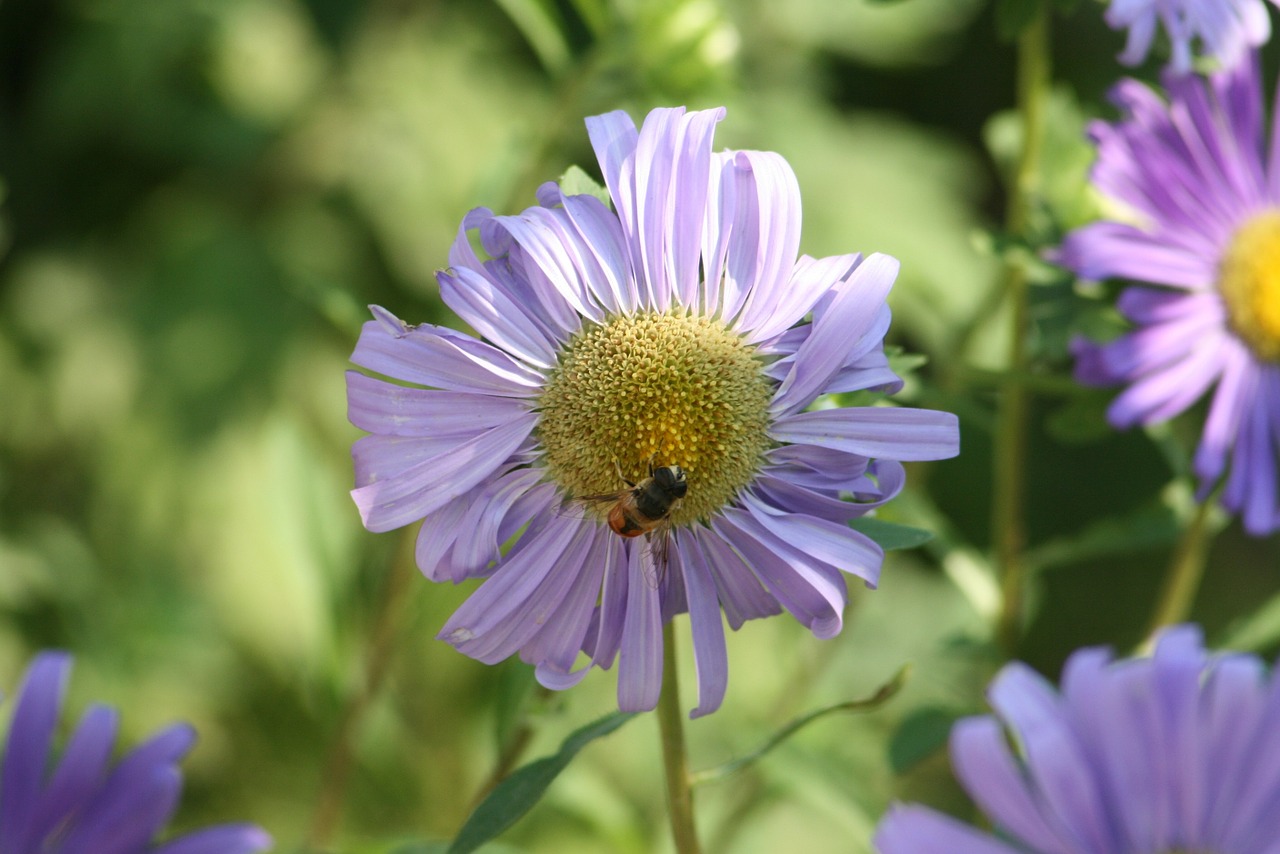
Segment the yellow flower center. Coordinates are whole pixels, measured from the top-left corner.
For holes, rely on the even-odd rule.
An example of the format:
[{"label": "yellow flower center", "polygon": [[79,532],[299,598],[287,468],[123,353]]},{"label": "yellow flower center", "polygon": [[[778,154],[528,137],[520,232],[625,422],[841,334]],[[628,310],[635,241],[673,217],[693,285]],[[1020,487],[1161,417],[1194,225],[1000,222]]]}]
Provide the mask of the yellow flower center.
[{"label": "yellow flower center", "polygon": [[1230,325],[1238,337],[1263,361],[1280,362],[1280,210],[1272,209],[1259,214],[1248,220],[1236,231],[1222,259],[1219,272],[1219,288],[1226,306]]},{"label": "yellow flower center", "polygon": [[715,319],[674,313],[645,313],[612,317],[601,325],[589,324],[566,345],[540,396],[537,433],[551,478],[573,498],[625,489],[618,476],[618,468],[628,480],[639,481],[648,475],[648,466],[682,466],[688,481],[688,493],[671,518],[676,526],[707,518],[731,501],[752,481],[770,444],[767,433],[772,386],[754,349]]}]

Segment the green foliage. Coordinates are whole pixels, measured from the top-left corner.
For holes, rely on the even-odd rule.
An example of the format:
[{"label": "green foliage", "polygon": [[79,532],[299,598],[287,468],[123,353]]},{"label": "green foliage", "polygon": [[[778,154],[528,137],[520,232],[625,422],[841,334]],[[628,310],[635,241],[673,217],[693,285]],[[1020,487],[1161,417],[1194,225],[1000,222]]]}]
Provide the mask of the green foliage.
[{"label": "green foliage", "polygon": [[611,202],[607,188],[596,181],[582,169],[576,165],[570,167],[562,176],[559,182],[562,191],[567,195],[590,195],[599,199],[602,203],[611,206]]},{"label": "green foliage", "polygon": [[963,715],[952,708],[934,706],[918,707],[902,719],[889,744],[889,761],[895,773],[902,774],[910,771],[919,763],[946,748],[952,725]]},{"label": "green foliage", "polygon": [[863,517],[851,521],[850,526],[870,538],[887,551],[916,548],[928,542],[933,538],[933,532],[924,529],[890,522],[871,517]]},{"label": "green foliage", "polygon": [[501,834],[531,809],[543,796],[550,785],[569,764],[579,751],[592,741],[613,732],[633,718],[634,714],[614,713],[574,731],[562,744],[558,752],[530,763],[517,770],[497,784],[471,814],[447,850],[451,854],[466,854]]}]

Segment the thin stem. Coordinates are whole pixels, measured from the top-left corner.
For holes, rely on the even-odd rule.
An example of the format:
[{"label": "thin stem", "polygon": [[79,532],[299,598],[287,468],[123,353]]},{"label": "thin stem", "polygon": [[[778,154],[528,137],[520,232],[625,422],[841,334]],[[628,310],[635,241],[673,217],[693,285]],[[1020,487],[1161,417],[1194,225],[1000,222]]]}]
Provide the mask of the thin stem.
[{"label": "thin stem", "polygon": [[[490,773],[473,798],[471,806],[471,811],[490,794],[516,767],[536,732],[526,713],[524,718],[510,734],[501,748],[498,759]],[[551,690],[539,684],[535,690],[535,702],[539,703],[543,701],[551,694]]]},{"label": "thin stem", "polygon": [[700,849],[695,831],[690,781],[684,735],[681,704],[679,696],[673,623],[669,620],[664,627],[664,653],[662,689],[657,710],[667,791],[668,811],[676,849],[679,854],[699,854]]},{"label": "thin stem", "polygon": [[403,553],[394,560],[384,583],[364,661],[363,683],[348,697],[329,751],[307,841],[308,850],[322,850],[330,843],[340,821],[354,759],[354,743],[369,707],[381,688],[396,648],[395,642],[410,580],[415,573],[412,551],[413,537],[408,537],[408,556]]},{"label": "thin stem", "polygon": [[[996,629],[998,639],[1005,652],[1012,653],[1022,629],[1026,567],[1022,552],[1025,545],[1025,523],[1024,516],[1028,417],[1030,396],[1027,384],[1011,379],[1028,373],[1027,333],[1029,324],[1028,279],[1025,261],[1011,256],[1006,262],[1006,296],[1013,310],[1008,369],[1010,379],[1002,384],[994,456],[994,489],[991,525],[996,563],[1001,577],[1002,601]],[[1007,204],[1006,227],[1011,235],[1025,237],[1030,225],[1032,203],[1039,189],[1044,133],[1045,111],[1050,75],[1048,10],[1042,1],[1034,19],[1026,27],[1018,39],[1017,100],[1023,123],[1023,145]]]},{"label": "thin stem", "polygon": [[1205,568],[1208,551],[1213,532],[1208,524],[1216,499],[1213,495],[1199,504],[1195,514],[1185,530],[1175,549],[1156,608],[1152,616],[1143,649],[1149,651],[1153,647],[1154,637],[1161,628],[1182,622],[1189,616]]}]

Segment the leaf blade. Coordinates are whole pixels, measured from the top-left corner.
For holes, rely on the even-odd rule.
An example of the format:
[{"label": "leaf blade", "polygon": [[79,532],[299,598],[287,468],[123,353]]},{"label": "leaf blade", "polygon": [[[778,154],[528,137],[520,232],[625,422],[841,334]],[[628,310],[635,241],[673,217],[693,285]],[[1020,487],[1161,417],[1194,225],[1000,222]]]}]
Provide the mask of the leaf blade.
[{"label": "leaf blade", "polygon": [[534,761],[518,769],[502,781],[477,805],[449,847],[448,854],[465,854],[474,850],[502,833],[522,817],[540,800],[556,777],[565,769],[580,750],[592,741],[611,733],[633,718],[636,714],[616,712],[576,730],[565,739],[557,753]]}]

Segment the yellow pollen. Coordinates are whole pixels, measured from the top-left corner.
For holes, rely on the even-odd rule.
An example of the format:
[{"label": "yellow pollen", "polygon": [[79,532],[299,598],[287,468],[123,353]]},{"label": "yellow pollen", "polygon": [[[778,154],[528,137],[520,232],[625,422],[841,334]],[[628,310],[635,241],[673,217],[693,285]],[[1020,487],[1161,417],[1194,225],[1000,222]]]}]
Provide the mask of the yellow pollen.
[{"label": "yellow pollen", "polygon": [[1239,338],[1263,361],[1280,362],[1280,210],[1272,209],[1263,212],[1246,221],[1235,233],[1223,256],[1219,271],[1219,288],[1226,306],[1230,325]]},{"label": "yellow pollen", "polygon": [[739,336],[714,319],[675,313],[643,313],[611,317],[601,325],[589,324],[566,345],[540,396],[537,434],[550,477],[571,497],[617,492],[626,486],[618,478],[618,467],[626,478],[636,483],[648,475],[649,465],[683,467],[689,490],[671,519],[676,526],[706,519],[729,502],[753,479],[770,444],[767,433],[773,384],[763,372],[764,362]]}]

